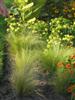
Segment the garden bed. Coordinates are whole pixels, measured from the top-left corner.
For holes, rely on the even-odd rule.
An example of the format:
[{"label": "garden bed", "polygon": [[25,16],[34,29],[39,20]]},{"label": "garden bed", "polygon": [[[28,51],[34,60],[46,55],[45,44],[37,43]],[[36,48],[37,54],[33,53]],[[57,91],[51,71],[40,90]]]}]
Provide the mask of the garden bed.
[{"label": "garden bed", "polygon": [[46,81],[47,80],[39,80],[39,85],[37,87],[37,91],[31,95],[26,96],[24,95],[18,95],[15,90],[16,89],[13,89],[9,80],[10,75],[11,71],[11,67],[9,61],[8,63],[9,59],[7,55],[5,56],[6,60],[5,58],[4,71],[4,73],[2,79],[0,83],[0,100],[70,100],[69,96],[65,95],[67,96],[60,94],[58,94],[55,90],[54,86],[52,85],[48,85]]},{"label": "garden bed", "polygon": [[2,82],[1,84],[0,82],[0,100],[69,100],[67,96],[66,97],[58,94],[59,93],[56,93],[53,87],[53,86],[46,85],[44,86],[39,86],[39,89],[37,93],[36,91],[36,93],[29,96],[21,96],[17,95],[17,94],[14,89],[12,89],[11,85],[7,78],[8,77],[5,77]]}]

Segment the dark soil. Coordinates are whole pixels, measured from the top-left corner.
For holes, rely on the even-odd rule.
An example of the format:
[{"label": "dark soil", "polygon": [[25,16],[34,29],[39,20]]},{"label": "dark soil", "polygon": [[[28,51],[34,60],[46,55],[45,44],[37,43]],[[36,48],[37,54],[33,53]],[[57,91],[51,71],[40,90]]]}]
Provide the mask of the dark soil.
[{"label": "dark soil", "polygon": [[48,84],[38,86],[38,91],[30,96],[21,96],[17,95],[17,94],[14,89],[12,89],[9,79],[9,77],[10,73],[8,71],[8,69],[5,73],[4,79],[3,77],[1,84],[0,82],[0,100],[70,100],[68,99],[64,96],[60,95],[57,93],[55,91],[53,87],[53,86],[46,85]]},{"label": "dark soil", "polygon": [[34,94],[33,94],[30,96],[20,96],[16,94],[15,90],[11,88],[10,82],[6,79],[4,79],[2,83],[0,85],[0,100],[70,100],[65,97],[56,93],[53,88],[53,87],[48,85],[42,86],[39,87],[38,91]]},{"label": "dark soil", "polygon": [[21,96],[17,95],[17,94],[14,89],[12,89],[9,79],[10,73],[11,72],[10,65],[8,61],[9,61],[7,57],[7,55],[5,55],[5,57],[4,64],[5,62],[4,69],[4,73],[2,79],[2,81],[0,83],[0,100],[69,100],[69,97],[68,99],[66,95],[66,97],[62,95],[60,95],[57,93],[55,91],[53,87],[54,86],[47,85],[49,84],[40,85],[38,86],[38,90],[35,92],[37,93],[35,93],[30,96],[23,96],[25,95]]}]

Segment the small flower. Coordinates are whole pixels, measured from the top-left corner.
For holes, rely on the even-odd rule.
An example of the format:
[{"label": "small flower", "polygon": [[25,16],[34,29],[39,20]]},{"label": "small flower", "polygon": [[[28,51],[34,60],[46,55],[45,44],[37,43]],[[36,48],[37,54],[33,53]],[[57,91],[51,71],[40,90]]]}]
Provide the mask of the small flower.
[{"label": "small flower", "polygon": [[72,91],[72,90],[69,86],[67,89],[68,94],[69,93],[73,92]]},{"label": "small flower", "polygon": [[69,57],[72,59],[75,59],[75,55],[73,55]]},{"label": "small flower", "polygon": [[67,92],[70,93],[75,89],[75,84],[72,85],[67,88]]},{"label": "small flower", "polygon": [[61,62],[59,62],[58,64],[57,62],[57,67],[63,67],[65,65]]},{"label": "small flower", "polygon": [[74,55],[72,55],[68,57],[70,58],[71,60],[73,56]]},{"label": "small flower", "polygon": [[75,59],[75,55],[74,54],[72,58]]},{"label": "small flower", "polygon": [[69,69],[71,68],[71,65],[70,64],[66,64],[66,68]]}]

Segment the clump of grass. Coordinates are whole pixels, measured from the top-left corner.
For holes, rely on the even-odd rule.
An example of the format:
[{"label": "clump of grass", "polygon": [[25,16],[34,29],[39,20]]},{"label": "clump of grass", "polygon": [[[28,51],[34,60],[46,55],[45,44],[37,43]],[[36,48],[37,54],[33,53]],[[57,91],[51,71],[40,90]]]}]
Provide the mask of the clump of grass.
[{"label": "clump of grass", "polygon": [[34,92],[35,86],[36,88],[36,84],[37,80],[36,82],[37,74],[36,73],[38,72],[36,64],[34,67],[34,63],[35,63],[37,59],[37,55],[35,51],[31,51],[22,49],[20,52],[16,52],[16,55],[14,55],[14,63],[12,68],[11,81],[13,85],[17,91],[17,92],[21,94],[22,92],[22,94],[26,93],[24,94],[29,94],[33,92]]},{"label": "clump of grass", "polygon": [[17,93],[22,94],[28,94],[26,95],[33,93],[35,90],[37,83],[38,68],[36,62],[40,63],[39,62],[39,60],[41,51],[40,47],[41,49],[43,45],[43,42],[39,37],[38,35],[31,33],[26,33],[26,32],[23,34],[24,33],[20,34],[16,34],[12,33],[8,34],[7,40],[9,44],[9,52],[10,58],[12,62],[12,71],[10,79],[13,87],[16,89]]},{"label": "clump of grass", "polygon": [[[44,43],[39,37],[39,35],[32,33],[18,34],[14,34],[12,33],[8,35],[8,41],[11,45],[11,49],[12,51],[10,52],[17,52],[14,50],[20,50],[21,48],[21,47],[25,49],[27,48],[32,50],[35,49],[40,49],[41,48],[42,50]],[[10,41],[10,39],[11,39],[11,40]]]}]

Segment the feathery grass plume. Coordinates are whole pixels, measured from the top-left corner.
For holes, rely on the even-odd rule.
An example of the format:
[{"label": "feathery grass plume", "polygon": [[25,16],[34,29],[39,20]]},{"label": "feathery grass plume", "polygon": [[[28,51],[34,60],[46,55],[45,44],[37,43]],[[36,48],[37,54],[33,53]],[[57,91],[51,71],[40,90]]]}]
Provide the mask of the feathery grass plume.
[{"label": "feathery grass plume", "polygon": [[38,35],[31,32],[32,31],[27,31],[24,29],[23,29],[21,34],[17,34],[13,33],[8,34],[7,40],[9,44],[9,52],[10,58],[12,62],[12,71],[10,79],[11,79],[12,86],[14,86],[14,87],[17,91],[19,93],[23,93],[28,94],[32,93],[35,89],[35,87],[37,84],[37,80],[38,68],[40,67],[37,67],[37,63],[39,63],[40,55],[40,54],[42,50],[43,45],[43,41],[40,39]]},{"label": "feathery grass plume", "polygon": [[15,50],[20,50],[21,47],[25,49],[27,48],[32,50],[35,49],[39,49],[37,50],[42,49],[43,49],[43,48],[45,44],[46,43],[42,40],[41,39],[39,35],[40,34],[32,33],[32,31],[30,30],[23,29],[20,35],[19,33],[17,34],[10,32],[12,33],[8,34],[7,42],[8,41],[11,46],[11,49],[9,50],[13,50],[11,51],[15,53]]},{"label": "feathery grass plume", "polygon": [[28,50],[26,50],[22,48],[22,50],[16,52],[16,56],[15,54],[13,60],[14,58],[14,65],[13,63],[11,78],[12,86],[15,87],[15,88],[19,94],[24,94],[25,93],[27,95],[33,93],[35,89],[37,84],[37,79],[36,81],[37,77],[37,74],[36,74],[38,71],[38,69],[35,62],[37,61],[37,57],[38,55],[36,51],[32,51],[27,49]]}]

